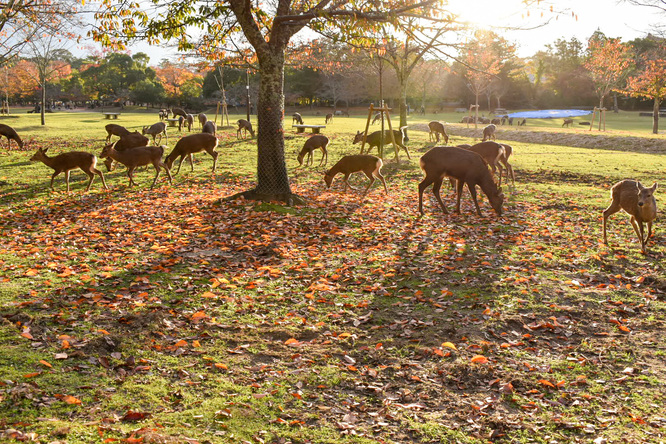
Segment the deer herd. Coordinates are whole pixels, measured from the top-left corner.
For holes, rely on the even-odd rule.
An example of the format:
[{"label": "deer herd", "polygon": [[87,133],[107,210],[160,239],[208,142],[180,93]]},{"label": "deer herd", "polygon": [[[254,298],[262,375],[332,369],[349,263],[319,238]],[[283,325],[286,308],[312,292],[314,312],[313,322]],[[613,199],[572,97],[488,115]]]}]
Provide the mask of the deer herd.
[{"label": "deer herd", "polygon": [[[435,198],[444,213],[448,213],[440,194],[444,178],[448,178],[456,193],[456,213],[460,212],[461,197],[466,184],[479,217],[482,213],[477,198],[476,185],[480,187],[497,216],[502,216],[504,197],[500,186],[504,177],[507,183],[511,178],[511,189],[515,189],[515,175],[509,160],[514,152],[510,145],[496,142],[496,125],[491,123],[483,129],[483,140],[476,145],[439,146],[440,139],[448,145],[449,137],[442,122],[433,121],[428,124],[430,142],[435,144],[418,161],[425,178],[418,184],[418,212],[423,215],[423,193],[430,185]],[[208,120],[204,113],[197,116],[201,132],[181,137],[171,152],[164,157],[168,146],[156,144],[163,142],[168,143],[166,124],[161,120],[168,117],[168,112],[160,110],[160,121],[133,133],[117,124],[106,124],[106,143],[99,157],[103,159],[108,171],[112,171],[116,162],[126,166],[130,187],[135,184],[133,174],[137,167],[152,164],[156,172],[151,188],[155,186],[163,168],[170,184],[172,180],[171,168],[178,158],[177,175],[184,160],[188,158],[193,172],[193,154],[204,151],[213,158],[213,172],[216,168],[218,154],[215,150],[218,145],[215,123]],[[362,193],[366,194],[377,179],[381,181],[386,195],[389,189],[381,172],[383,159],[368,153],[373,148],[394,143],[398,152],[401,148],[411,158],[407,145],[406,126],[396,130],[376,131],[369,134],[360,132],[355,133],[352,143],[368,144],[367,152],[356,155],[346,155],[324,173],[325,186],[330,188],[335,176],[343,173],[344,191],[352,187],[347,179],[355,172],[363,172],[370,181]],[[655,194],[657,183],[648,188],[635,180],[625,179],[611,187],[611,205],[602,212],[603,241],[607,244],[607,226],[610,215],[622,210],[629,214],[632,226],[639,240],[642,252],[647,253],[647,243],[652,234],[652,225],[657,213]],[[96,175],[100,177],[104,188],[108,189],[103,173],[97,167],[97,155],[81,151],[67,152],[51,157],[47,154],[48,148],[39,148],[29,160],[40,161],[54,170],[49,184],[52,190],[55,177],[61,173],[65,174],[66,190],[70,192],[69,179],[71,170],[79,168],[89,177],[86,192],[90,189]],[[314,164],[313,152],[321,149],[320,167],[328,163],[329,138],[321,134],[314,134],[306,140],[296,157],[300,167]],[[22,148],[24,143],[13,128],[0,123],[0,137],[5,136],[10,147],[13,140]],[[249,121],[240,118],[237,122],[237,138],[246,138],[248,131],[253,138],[256,133]],[[191,128],[195,117],[177,108],[171,111]],[[302,123],[302,115],[295,113],[292,120]],[[147,135],[151,136],[154,145],[150,147]],[[326,124],[332,120],[332,116],[326,116]],[[119,139],[111,143],[113,135]]]}]

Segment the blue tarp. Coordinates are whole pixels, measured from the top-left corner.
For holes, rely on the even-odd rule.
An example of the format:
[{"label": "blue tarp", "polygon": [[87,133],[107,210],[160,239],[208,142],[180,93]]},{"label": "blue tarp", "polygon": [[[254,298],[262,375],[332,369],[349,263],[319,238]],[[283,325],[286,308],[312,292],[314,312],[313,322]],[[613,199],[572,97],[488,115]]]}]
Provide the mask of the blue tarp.
[{"label": "blue tarp", "polygon": [[577,110],[573,109],[569,110],[564,109],[560,110],[556,109],[549,110],[542,110],[528,111],[513,113],[508,115],[509,117],[518,118],[557,118],[576,117],[590,114],[593,112],[589,110]]}]

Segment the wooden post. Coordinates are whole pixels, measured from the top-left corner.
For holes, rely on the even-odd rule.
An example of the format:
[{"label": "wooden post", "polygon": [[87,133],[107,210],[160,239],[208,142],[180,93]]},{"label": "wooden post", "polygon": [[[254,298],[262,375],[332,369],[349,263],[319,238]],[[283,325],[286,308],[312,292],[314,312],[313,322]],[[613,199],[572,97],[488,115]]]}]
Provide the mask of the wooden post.
[{"label": "wooden post", "polygon": [[596,114],[598,108],[596,107],[594,107],[593,111],[593,115],[592,120],[590,124],[590,127],[588,131],[592,131],[591,130],[594,125]]},{"label": "wooden post", "polygon": [[[399,164],[399,149],[397,144],[395,140],[395,135],[393,134],[392,125],[390,117],[390,113],[391,109],[385,106],[381,106],[380,108],[374,108],[374,104],[370,104],[368,117],[365,130],[362,141],[361,149],[360,153],[363,154],[363,151],[366,141],[371,119],[375,111],[379,111],[382,115],[382,120],[384,117],[384,113],[386,113],[386,117],[389,128],[390,135],[391,141],[394,147],[395,153],[395,159]],[[380,153],[380,157],[383,157],[383,147],[381,146],[379,147]]]}]

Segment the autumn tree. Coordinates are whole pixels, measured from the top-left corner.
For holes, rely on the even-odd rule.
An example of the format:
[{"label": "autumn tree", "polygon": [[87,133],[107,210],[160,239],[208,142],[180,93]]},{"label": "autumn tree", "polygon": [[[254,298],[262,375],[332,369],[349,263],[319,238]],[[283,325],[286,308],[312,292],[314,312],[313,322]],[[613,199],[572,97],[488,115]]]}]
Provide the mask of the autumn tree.
[{"label": "autumn tree", "polygon": [[[327,0],[316,2],[300,0],[278,0],[273,3],[263,3],[246,0],[225,0],[213,3],[200,3],[194,0],[170,0],[153,4],[150,10],[146,10],[138,3],[125,3],[118,5],[114,0],[104,0],[100,11],[96,16],[101,28],[93,32],[93,37],[107,45],[121,46],[129,40],[140,38],[156,43],[166,40],[177,40],[180,50],[188,50],[197,47],[188,34],[190,27],[202,27],[204,46],[224,44],[234,32],[239,32],[251,50],[248,59],[255,58],[261,78],[258,103],[257,170],[257,186],[242,194],[248,198],[266,200],[281,200],[291,204],[297,198],[292,194],[285,162],[283,118],[284,110],[284,78],[285,52],[293,36],[307,26],[319,31],[330,29],[341,38],[363,36],[367,31],[367,24],[381,22],[399,25],[399,18],[407,14],[426,16],[438,0],[392,0],[380,3],[349,0],[334,2]],[[206,51],[206,57],[225,57],[224,51]]]},{"label": "autumn tree", "polygon": [[595,85],[595,90],[599,99],[599,108],[603,108],[604,104],[604,99],[625,80],[632,66],[632,58],[631,47],[621,42],[621,39],[608,38],[599,34],[595,34],[590,40],[588,46],[589,57],[584,64],[585,68],[590,72],[590,75]]},{"label": "autumn tree", "polygon": [[163,61],[156,70],[157,78],[163,86],[167,98],[167,102],[174,105],[183,102],[191,101],[192,97],[200,97],[203,83],[203,76],[193,71],[190,67],[183,64],[178,64],[167,61]]},{"label": "autumn tree", "polygon": [[641,67],[639,72],[635,75],[627,79],[627,84],[624,91],[628,94],[634,97],[641,97],[653,100],[653,133],[658,135],[659,111],[660,103],[666,99],[666,46],[662,46],[659,50],[644,55],[643,60],[639,63]]}]

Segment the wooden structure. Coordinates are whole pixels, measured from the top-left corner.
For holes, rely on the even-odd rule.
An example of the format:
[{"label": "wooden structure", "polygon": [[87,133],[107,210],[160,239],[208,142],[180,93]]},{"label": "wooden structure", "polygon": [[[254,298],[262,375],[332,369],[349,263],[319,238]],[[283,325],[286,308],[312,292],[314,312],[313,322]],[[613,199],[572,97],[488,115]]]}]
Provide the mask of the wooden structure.
[{"label": "wooden structure", "polygon": [[120,114],[121,113],[111,112],[103,112],[102,114],[104,115],[107,120],[112,118],[114,119],[118,119],[118,117]]},{"label": "wooden structure", "polygon": [[601,131],[602,125],[602,120],[603,122],[603,131],[607,130],[606,129],[605,127],[606,113],[607,109],[605,108],[594,107],[592,121],[590,125],[589,131],[592,131],[591,130],[594,125],[596,114],[599,113],[599,125],[598,130]]},{"label": "wooden structure", "polygon": [[[382,121],[382,139],[383,139],[384,129],[383,125],[385,116],[388,124],[391,143],[392,143],[395,151],[395,158],[398,163],[399,161],[399,148],[395,140],[390,115],[391,108],[386,107],[382,100],[380,108],[375,108],[373,103],[370,104],[368,116],[366,125],[362,140],[360,152],[362,155],[368,134],[368,130],[374,113],[380,113]],[[383,146],[385,141],[383,140],[379,147],[379,157],[383,159]]]},{"label": "wooden structure", "polygon": [[225,96],[223,90],[223,101],[221,104],[218,100],[215,116],[213,122],[217,124],[218,113],[221,117],[220,122],[220,126],[224,126],[225,117],[226,119],[226,126],[230,126],[229,120],[228,109]]},{"label": "wooden structure", "polygon": [[166,123],[167,122],[169,127],[174,127],[178,126],[180,119],[176,119],[172,118],[170,119],[166,119]]},{"label": "wooden structure", "polygon": [[321,129],[323,129],[327,127],[324,125],[313,125],[299,124],[295,124],[297,125],[292,125],[292,128],[296,128],[296,132],[299,133],[303,133],[307,127],[308,128],[311,129],[313,134],[319,134]]}]

